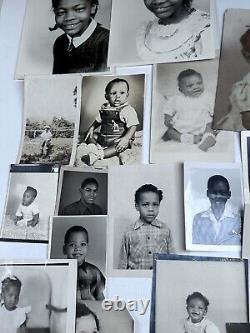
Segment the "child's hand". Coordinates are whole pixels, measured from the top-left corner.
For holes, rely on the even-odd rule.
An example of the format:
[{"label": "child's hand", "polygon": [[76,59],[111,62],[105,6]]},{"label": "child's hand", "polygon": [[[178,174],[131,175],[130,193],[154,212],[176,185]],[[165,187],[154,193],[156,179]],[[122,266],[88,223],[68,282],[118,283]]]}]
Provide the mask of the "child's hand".
[{"label": "child's hand", "polygon": [[129,144],[129,139],[125,138],[127,137],[122,137],[118,143],[117,143],[116,147],[116,151],[119,153],[123,152],[124,151],[128,148]]},{"label": "child's hand", "polygon": [[207,135],[204,139],[204,140],[202,139],[201,143],[198,145],[199,149],[200,149],[205,152],[210,148],[216,144],[216,140],[214,136],[215,135]]}]

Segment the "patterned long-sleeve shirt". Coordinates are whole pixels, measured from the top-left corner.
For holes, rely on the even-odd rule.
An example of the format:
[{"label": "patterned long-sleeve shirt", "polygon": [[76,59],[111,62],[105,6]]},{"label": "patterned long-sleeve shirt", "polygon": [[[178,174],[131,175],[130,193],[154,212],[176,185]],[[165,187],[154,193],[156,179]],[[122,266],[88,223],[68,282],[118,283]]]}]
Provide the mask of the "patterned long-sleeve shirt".
[{"label": "patterned long-sleeve shirt", "polygon": [[166,253],[168,254],[173,253],[173,241],[171,231],[168,226],[164,223],[156,219],[150,224],[146,223],[139,219],[133,225],[129,226],[128,230],[123,234],[122,244],[120,254],[119,269],[153,269],[153,253]]}]

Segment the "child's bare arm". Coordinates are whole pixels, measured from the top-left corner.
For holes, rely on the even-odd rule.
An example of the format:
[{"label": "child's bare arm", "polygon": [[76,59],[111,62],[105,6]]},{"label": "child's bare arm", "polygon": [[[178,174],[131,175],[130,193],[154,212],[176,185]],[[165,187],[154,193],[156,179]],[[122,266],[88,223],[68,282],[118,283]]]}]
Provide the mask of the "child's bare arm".
[{"label": "child's bare arm", "polygon": [[23,219],[23,217],[21,216],[15,216],[14,222],[16,226],[18,222],[19,221]]},{"label": "child's bare arm", "polygon": [[132,138],[136,131],[136,127],[134,124],[133,126],[129,127],[126,133],[119,141],[116,146],[116,151],[120,153],[127,149],[129,145],[129,142]]},{"label": "child's bare arm", "polygon": [[32,220],[28,221],[27,224],[28,226],[32,226],[33,227],[37,225],[39,221],[39,213],[38,213],[34,215]]},{"label": "child's bare arm", "polygon": [[92,139],[93,137],[94,130],[100,126],[100,123],[95,120],[88,129],[88,130],[85,137],[85,142],[88,139]]}]

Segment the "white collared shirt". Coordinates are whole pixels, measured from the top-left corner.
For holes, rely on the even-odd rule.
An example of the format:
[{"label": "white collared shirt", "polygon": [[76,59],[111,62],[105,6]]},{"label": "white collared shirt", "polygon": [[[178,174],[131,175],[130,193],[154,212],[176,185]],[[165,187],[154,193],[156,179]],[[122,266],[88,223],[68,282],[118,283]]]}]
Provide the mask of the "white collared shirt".
[{"label": "white collared shirt", "polygon": [[79,46],[87,40],[93,33],[97,26],[97,22],[93,19],[91,17],[91,21],[89,25],[85,31],[83,32],[81,36],[73,37],[73,38],[68,35],[67,36],[69,40],[69,46],[72,42],[75,48]]}]

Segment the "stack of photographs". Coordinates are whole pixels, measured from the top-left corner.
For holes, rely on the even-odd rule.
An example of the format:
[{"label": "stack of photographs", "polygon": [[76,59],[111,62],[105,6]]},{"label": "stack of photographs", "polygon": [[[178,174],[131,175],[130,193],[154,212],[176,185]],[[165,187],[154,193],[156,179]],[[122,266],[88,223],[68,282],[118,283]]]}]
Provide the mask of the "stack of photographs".
[{"label": "stack of photographs", "polygon": [[[23,95],[21,136],[17,156],[9,168],[8,183],[0,183],[5,190],[0,235],[0,258],[2,245],[10,245],[10,260],[0,259],[0,325],[3,333],[112,333],[116,332],[155,333],[169,332],[196,333],[249,333],[249,276],[250,156],[250,81],[249,70],[250,48],[250,5],[244,1],[218,0],[29,0],[23,2],[3,0],[0,18],[1,59],[8,61],[6,54],[6,35],[12,41],[15,26],[6,33],[7,23],[18,19],[23,22],[15,68],[8,77],[15,80]],[[0,97],[0,109],[9,108],[10,90],[7,83]],[[1,137],[3,155],[8,150],[4,146],[8,134],[4,128]],[[15,260],[17,248],[22,254],[27,248],[27,256],[21,261]],[[140,313],[138,306],[140,300],[145,309]],[[41,248],[47,257],[38,255]],[[37,260],[28,260],[38,253]]]}]

